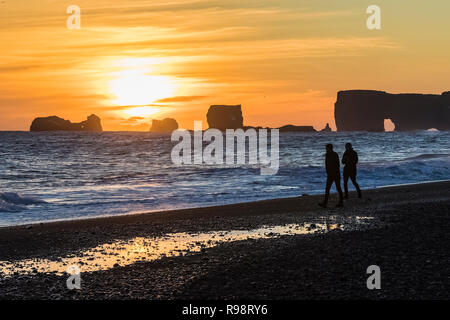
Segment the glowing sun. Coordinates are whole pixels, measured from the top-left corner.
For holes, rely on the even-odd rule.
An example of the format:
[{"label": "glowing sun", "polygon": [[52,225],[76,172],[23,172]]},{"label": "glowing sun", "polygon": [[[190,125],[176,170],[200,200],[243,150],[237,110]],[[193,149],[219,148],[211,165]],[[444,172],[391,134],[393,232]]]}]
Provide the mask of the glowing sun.
[{"label": "glowing sun", "polygon": [[[135,72],[122,72],[118,78],[110,81],[110,91],[116,98],[113,103],[120,106],[143,105],[152,103],[160,99],[171,97],[174,94],[175,86],[173,82],[169,77],[148,75],[144,74],[139,74]],[[137,107],[133,116],[142,111],[148,115],[147,111],[144,112],[142,108]],[[144,107],[149,111],[148,107]]]}]

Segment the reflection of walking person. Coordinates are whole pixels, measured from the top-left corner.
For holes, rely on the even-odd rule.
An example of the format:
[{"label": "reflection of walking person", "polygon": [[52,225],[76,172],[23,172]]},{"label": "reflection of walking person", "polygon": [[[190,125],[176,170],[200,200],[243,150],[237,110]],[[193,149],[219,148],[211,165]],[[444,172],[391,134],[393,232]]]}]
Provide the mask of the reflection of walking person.
[{"label": "reflection of walking person", "polygon": [[358,157],[357,153],[353,149],[351,143],[347,143],[345,147],[346,149],[343,156],[342,161],[344,165],[343,173],[344,179],[345,200],[348,199],[348,179],[350,178],[358,193],[358,197],[361,198],[362,194],[359,186],[356,180],[357,170]]},{"label": "reflection of walking person", "polygon": [[340,166],[339,157],[337,153],[333,151],[333,144],[326,144],[326,154],[325,161],[327,177],[325,196],[324,201],[318,204],[320,206],[326,208],[328,202],[329,194],[332,184],[334,183],[339,194],[339,202],[336,207],[343,207],[343,196],[340,183]]}]

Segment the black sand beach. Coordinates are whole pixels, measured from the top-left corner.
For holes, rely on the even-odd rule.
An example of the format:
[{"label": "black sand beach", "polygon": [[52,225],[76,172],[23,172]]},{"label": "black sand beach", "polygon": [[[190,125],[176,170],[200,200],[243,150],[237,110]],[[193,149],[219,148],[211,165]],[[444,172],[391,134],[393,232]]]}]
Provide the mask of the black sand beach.
[{"label": "black sand beach", "polygon": [[[84,220],[59,222],[16,227],[0,228],[0,270],[6,268],[5,263],[19,263],[23,259],[48,259],[56,261],[63,257],[106,243],[138,237],[151,237],[180,232],[194,233],[223,230],[247,230],[269,225],[281,225],[297,223],[319,223],[328,217],[346,218],[359,216],[373,217],[373,224],[357,230],[336,230],[308,235],[296,235],[228,242],[183,256],[162,258],[154,261],[143,261],[102,271],[82,272],[82,289],[70,291],[66,287],[67,275],[47,274],[35,272],[28,274],[19,273],[0,277],[0,299],[362,299],[450,299],[450,182],[431,183],[383,188],[365,191],[363,199],[357,199],[353,192],[344,209],[322,209],[317,206],[321,196],[308,196],[215,207]],[[366,286],[366,268],[372,264],[381,267],[381,290],[368,290]],[[337,200],[333,194],[330,205]]]}]

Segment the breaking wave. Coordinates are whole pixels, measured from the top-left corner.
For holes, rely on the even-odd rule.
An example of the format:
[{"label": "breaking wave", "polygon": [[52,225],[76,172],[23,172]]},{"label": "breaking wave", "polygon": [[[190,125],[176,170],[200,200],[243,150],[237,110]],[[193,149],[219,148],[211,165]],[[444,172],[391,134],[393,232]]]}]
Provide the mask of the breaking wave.
[{"label": "breaking wave", "polygon": [[19,212],[25,210],[27,205],[32,205],[45,203],[45,201],[41,200],[31,197],[26,197],[18,193],[10,192],[6,192],[4,193],[0,193],[0,212]]}]

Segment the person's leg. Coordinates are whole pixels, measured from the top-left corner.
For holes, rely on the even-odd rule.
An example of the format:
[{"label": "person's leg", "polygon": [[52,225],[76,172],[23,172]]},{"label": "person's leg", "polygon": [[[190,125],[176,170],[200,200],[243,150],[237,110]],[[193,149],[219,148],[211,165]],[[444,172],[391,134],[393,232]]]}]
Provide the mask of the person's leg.
[{"label": "person's leg", "polygon": [[340,207],[344,206],[343,205],[343,195],[340,183],[340,177],[339,177],[334,180],[336,187],[337,190],[339,194],[339,202],[337,206]]},{"label": "person's leg", "polygon": [[332,185],[333,181],[331,178],[327,177],[325,193],[324,200],[323,202],[319,203],[319,206],[324,207],[326,207],[328,202],[330,190]]},{"label": "person's leg", "polygon": [[362,193],[356,179],[356,172],[354,173],[350,176],[350,178],[358,193],[358,197],[360,198],[362,197]]},{"label": "person's leg", "polygon": [[348,171],[344,169],[343,180],[344,178],[344,183],[345,199],[349,198],[348,197],[348,182],[349,176]]}]

